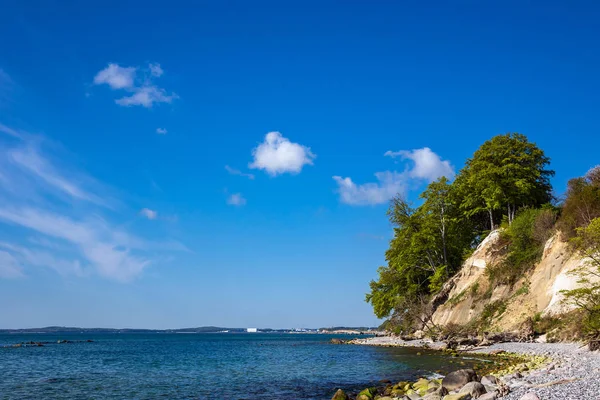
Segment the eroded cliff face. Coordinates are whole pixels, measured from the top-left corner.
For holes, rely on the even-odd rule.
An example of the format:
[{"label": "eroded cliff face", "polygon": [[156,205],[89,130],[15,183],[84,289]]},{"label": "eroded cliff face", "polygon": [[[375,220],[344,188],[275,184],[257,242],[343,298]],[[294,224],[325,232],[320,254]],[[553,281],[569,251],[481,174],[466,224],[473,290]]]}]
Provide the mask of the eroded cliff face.
[{"label": "eroded cliff face", "polygon": [[537,313],[544,315],[557,315],[570,311],[573,307],[562,302],[563,296],[560,291],[577,287],[578,278],[572,271],[586,265],[586,260],[568,250],[568,244],[562,241],[558,232],[547,241],[540,261],[534,269],[519,279],[513,286],[501,285],[491,288],[486,272],[487,267],[501,263],[503,256],[499,231],[493,231],[479,246],[470,258],[466,260],[461,269],[451,280],[447,282],[437,300],[439,305],[433,315],[433,322],[440,325],[457,324],[463,325],[480,316],[486,305],[493,303],[501,305],[500,310],[492,320],[491,330],[502,331],[517,330],[527,318],[532,317]]}]

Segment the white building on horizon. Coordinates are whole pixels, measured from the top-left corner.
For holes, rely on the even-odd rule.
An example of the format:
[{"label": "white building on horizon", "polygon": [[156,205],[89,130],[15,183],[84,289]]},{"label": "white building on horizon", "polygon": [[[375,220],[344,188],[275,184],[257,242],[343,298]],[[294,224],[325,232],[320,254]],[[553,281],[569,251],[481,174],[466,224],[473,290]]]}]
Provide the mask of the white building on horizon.
[{"label": "white building on horizon", "polygon": [[247,332],[250,333],[257,333],[258,331],[258,329],[256,328],[247,328]]}]

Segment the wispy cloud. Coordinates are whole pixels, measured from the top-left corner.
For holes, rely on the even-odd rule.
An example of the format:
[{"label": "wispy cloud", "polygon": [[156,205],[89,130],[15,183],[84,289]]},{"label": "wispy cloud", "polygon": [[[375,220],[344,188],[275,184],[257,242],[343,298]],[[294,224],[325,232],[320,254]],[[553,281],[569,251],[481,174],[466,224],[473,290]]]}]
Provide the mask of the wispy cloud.
[{"label": "wispy cloud", "polygon": [[241,193],[235,193],[230,195],[227,199],[227,204],[235,206],[242,206],[246,204],[247,202],[245,198],[243,197]]},{"label": "wispy cloud", "polygon": [[428,147],[423,147],[425,148],[408,151],[403,150],[395,152],[391,151],[387,151],[384,155],[394,158],[399,157],[404,160],[412,160],[414,165],[410,170],[410,176],[413,178],[424,179],[431,182],[442,176],[452,179],[455,175],[454,169],[448,160],[443,160]]},{"label": "wispy cloud", "polygon": [[12,103],[13,101],[12,97],[13,97],[16,87],[15,83],[12,79],[7,72],[0,68],[0,107],[4,106],[5,103]]},{"label": "wispy cloud", "polygon": [[[94,274],[121,282],[127,282],[140,275],[154,260],[154,253],[164,251],[186,251],[186,247],[175,241],[150,242],[122,228],[123,224],[115,224],[103,215],[111,197],[105,186],[73,167],[63,168],[64,161],[57,163],[58,157],[50,154],[57,147],[45,145],[46,139],[19,131],[18,140],[11,139],[16,135],[8,134],[11,138],[3,141],[0,134],[0,143],[8,156],[0,160],[0,173],[3,183],[0,187],[0,224],[4,224],[3,231],[11,232],[10,239],[0,242],[0,277],[17,277],[26,275],[28,268],[38,266],[51,268],[64,275],[86,276]],[[146,209],[145,216],[152,219],[158,215],[155,211]],[[117,215],[117,209],[110,207],[113,220]],[[4,126],[3,131],[18,132]],[[35,233],[35,241],[30,238],[31,232]]]},{"label": "wispy cloud", "polygon": [[453,179],[455,172],[449,161],[444,161],[430,149],[426,148],[396,152],[388,151],[383,155],[393,157],[399,157],[404,160],[412,160],[412,166],[408,166],[404,171],[384,171],[375,173],[376,181],[362,184],[357,184],[349,177],[334,176],[333,178],[337,184],[341,202],[350,205],[374,205],[386,203],[397,194],[404,195],[409,187],[416,181],[420,182],[424,181],[431,182],[443,176]]},{"label": "wispy cloud", "polygon": [[387,202],[398,193],[403,194],[406,188],[406,174],[389,171],[375,173],[376,182],[366,183],[358,185],[349,177],[343,178],[339,176],[332,177],[338,185],[338,190],[341,202],[350,205],[373,205],[385,203]]},{"label": "wispy cloud", "polygon": [[127,107],[132,106],[142,106],[150,109],[155,103],[169,103],[178,98],[178,94],[168,92],[154,83],[154,79],[163,75],[164,71],[159,64],[149,64],[147,69],[141,70],[143,77],[138,79],[138,74],[141,68],[133,67],[123,67],[113,63],[109,63],[107,67],[97,73],[93,80],[95,85],[107,84],[112,90],[125,90],[131,94],[115,100],[116,104]]},{"label": "wispy cloud", "polygon": [[237,169],[233,168],[228,165],[225,165],[225,169],[228,173],[232,175],[236,175],[246,177],[251,180],[254,180],[255,178],[254,174],[249,173],[245,173]]},{"label": "wispy cloud", "polygon": [[13,129],[6,126],[0,123],[0,132],[10,136],[12,136],[16,138],[22,138],[22,134]]},{"label": "wispy cloud", "polygon": [[157,134],[164,135],[168,133],[167,129],[163,128],[157,128],[156,131]]},{"label": "wispy cloud", "polygon": [[29,248],[13,245],[9,243],[0,242],[0,248],[10,250],[14,259],[18,260],[19,264],[40,267],[51,268],[61,275],[65,276],[72,275],[82,277],[88,275],[86,271],[82,267],[79,260],[75,259],[72,260],[62,259],[58,257],[54,254],[46,250],[41,250],[38,248]]},{"label": "wispy cloud", "polygon": [[149,64],[149,68],[152,76],[156,77],[160,77],[164,72],[160,65],[161,64],[156,63],[152,64],[153,63]]},{"label": "wispy cloud", "polygon": [[306,165],[313,165],[313,162],[316,157],[311,151],[309,147],[296,143],[291,142],[290,140],[282,136],[281,132],[269,132],[265,137],[264,141],[252,150],[253,162],[248,165],[253,169],[258,169],[266,171],[269,175],[274,176],[285,173],[291,173],[296,174],[301,172],[302,168]]},{"label": "wispy cloud", "polygon": [[140,210],[140,215],[141,215],[150,220],[152,220],[156,219],[158,215],[157,211],[152,210],[147,208],[142,208],[144,209]]},{"label": "wispy cloud", "polygon": [[18,260],[11,254],[5,251],[0,250],[0,278],[5,279],[13,279],[23,277],[24,275],[22,268],[19,264]]},{"label": "wispy cloud", "polygon": [[129,107],[139,105],[150,109],[155,103],[170,103],[179,97],[175,93],[169,94],[163,89],[153,85],[147,85],[139,88],[136,88],[133,94],[116,100],[114,101],[119,105]]},{"label": "wispy cloud", "polygon": [[38,149],[32,144],[27,146],[18,148],[8,152],[9,159],[17,165],[43,180],[47,184],[65,193],[74,198],[82,200],[86,200],[102,206],[107,206],[106,202],[97,196],[84,190],[74,183],[64,177],[46,160],[41,156]]},{"label": "wispy cloud", "polygon": [[94,78],[94,84],[98,85],[103,84],[109,85],[113,90],[122,89],[130,89],[134,87],[134,82],[136,74],[136,68],[132,67],[122,67],[117,64],[110,63],[106,68],[98,72]]}]

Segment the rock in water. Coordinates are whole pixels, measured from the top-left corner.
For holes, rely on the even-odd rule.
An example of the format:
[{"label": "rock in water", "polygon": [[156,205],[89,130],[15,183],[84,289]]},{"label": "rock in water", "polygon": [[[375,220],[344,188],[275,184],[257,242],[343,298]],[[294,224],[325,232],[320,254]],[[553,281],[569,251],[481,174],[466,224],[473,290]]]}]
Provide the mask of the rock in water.
[{"label": "rock in water", "polygon": [[459,393],[468,393],[475,399],[479,398],[479,397],[487,392],[483,384],[482,384],[478,382],[470,382],[463,386]]},{"label": "rock in water", "polygon": [[332,400],[349,400],[349,398],[347,394],[341,389],[338,389],[337,391],[332,398]]},{"label": "rock in water", "polygon": [[454,371],[445,376],[442,381],[442,386],[451,391],[455,390],[459,390],[465,385],[470,382],[478,381],[475,371],[471,369],[463,369],[461,370]]},{"label": "rock in water", "polygon": [[377,389],[375,388],[367,388],[360,392],[357,397],[356,400],[373,400],[376,393],[377,393]]},{"label": "rock in water", "polygon": [[529,392],[520,398],[520,400],[540,400],[538,396],[534,393],[533,392]]}]

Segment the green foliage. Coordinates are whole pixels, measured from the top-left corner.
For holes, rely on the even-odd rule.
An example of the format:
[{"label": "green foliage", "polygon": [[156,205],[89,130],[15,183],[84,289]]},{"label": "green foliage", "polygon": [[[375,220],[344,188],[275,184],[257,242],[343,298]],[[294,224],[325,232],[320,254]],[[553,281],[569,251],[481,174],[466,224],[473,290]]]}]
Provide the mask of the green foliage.
[{"label": "green foliage", "polygon": [[459,303],[464,299],[467,292],[468,291],[464,290],[462,291],[449,299],[448,299],[447,303],[451,305],[455,305]]},{"label": "green foliage", "polygon": [[497,300],[486,305],[480,315],[479,320],[477,324],[481,330],[485,330],[489,328],[494,320],[502,316],[506,310],[507,306],[505,302],[501,300]]},{"label": "green foliage", "polygon": [[488,214],[491,228],[493,230],[495,215],[502,210],[506,210],[509,223],[511,224],[519,207],[537,207],[552,200],[550,178],[554,175],[554,171],[547,169],[549,159],[540,148],[527,140],[526,136],[518,133],[509,133],[504,135],[498,135],[484,143],[466,163],[466,165],[457,178],[456,183],[461,194],[461,207],[467,216],[473,216],[483,213]]},{"label": "green foliage", "polygon": [[392,311],[401,311],[398,305],[408,298],[436,293],[448,279],[461,266],[464,249],[472,245],[474,235],[472,225],[462,217],[451,186],[446,178],[442,177],[428,186],[421,196],[423,202],[421,206],[413,209],[404,199],[396,198],[392,201],[388,214],[390,220],[394,226],[394,236],[386,253],[387,265],[379,268],[379,279],[370,283],[371,292],[366,295],[366,301],[372,303],[376,315],[381,318],[389,316]]},{"label": "green foliage", "polygon": [[[445,177],[429,184],[420,197],[422,203],[417,207],[413,207],[403,199],[396,197],[391,203],[387,214],[394,227],[394,236],[385,255],[386,265],[378,269],[378,279],[371,281],[366,300],[372,305],[376,315],[381,318],[393,316],[394,326],[406,329],[415,325],[415,310],[423,307],[411,305],[414,299],[426,299],[442,290],[445,282],[453,275],[494,225],[494,217],[499,221],[504,213],[510,226],[506,238],[510,245],[507,265],[493,271],[499,280],[512,282],[519,272],[523,272],[539,256],[540,250],[539,244],[554,224],[555,214],[551,211],[545,212],[530,210],[526,207],[538,207],[551,201],[551,188],[549,178],[555,173],[547,168],[549,161],[543,151],[521,134],[513,133],[497,136],[484,143],[466,163],[465,167],[451,184]],[[470,288],[472,296],[478,293],[478,285]],[[526,209],[516,218],[516,210]]]},{"label": "green foliage", "polygon": [[518,296],[524,295],[529,293],[529,284],[525,284],[519,288],[514,294],[515,297]]},{"label": "green foliage", "polygon": [[600,217],[600,166],[592,169],[583,177],[572,179],[568,182],[568,187],[565,200],[562,205],[561,216],[558,226],[566,239],[575,238],[578,228],[587,226],[594,218]]},{"label": "green foliage", "polygon": [[537,209],[525,208],[515,218],[511,224],[505,223],[501,232],[501,238],[507,245],[507,254],[503,261],[496,265],[489,267],[486,271],[491,281],[500,284],[507,284],[512,285],[526,272],[532,268],[542,255],[544,245],[546,241],[552,234],[554,221],[556,219],[554,211],[547,209]]},{"label": "green foliage", "polygon": [[434,273],[430,276],[429,281],[430,282],[428,288],[431,293],[436,293],[440,291],[444,283],[447,281],[448,277],[447,266],[443,265],[436,269]]},{"label": "green foliage", "polygon": [[585,331],[588,335],[594,338],[600,338],[600,217],[592,220],[587,227],[582,227],[577,229],[577,236],[571,240],[576,249],[581,255],[589,260],[584,267],[576,271],[579,277],[579,282],[582,286],[576,289],[564,291],[566,300],[574,304],[582,310],[584,314],[584,318],[583,322]]}]

